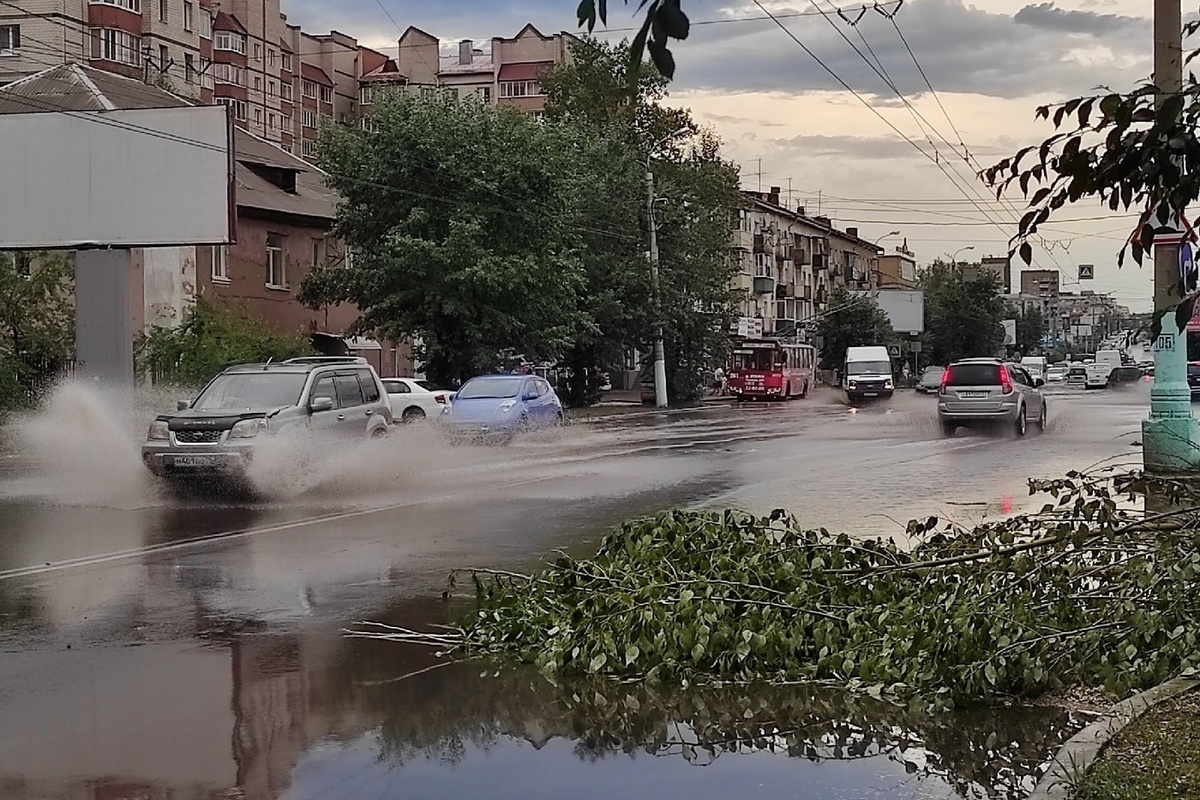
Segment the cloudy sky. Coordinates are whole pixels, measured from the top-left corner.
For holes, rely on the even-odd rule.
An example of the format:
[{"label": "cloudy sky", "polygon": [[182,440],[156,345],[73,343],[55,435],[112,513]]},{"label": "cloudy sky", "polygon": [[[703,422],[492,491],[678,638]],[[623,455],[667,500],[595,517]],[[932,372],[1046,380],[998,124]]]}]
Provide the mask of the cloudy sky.
[{"label": "cloudy sky", "polygon": [[[1152,38],[1149,3],[1132,0],[977,0],[905,0],[891,20],[871,7],[860,15],[862,0],[762,0],[783,25],[827,67],[828,71],[750,0],[684,0],[694,25],[692,38],[675,48],[679,71],[670,98],[716,129],[742,169],[745,188],[780,186],[793,202],[834,217],[840,227],[858,225],[863,236],[890,248],[905,238],[921,263],[958,252],[961,259],[1004,253],[1023,204],[1018,196],[1000,204],[973,176],[975,171],[1051,134],[1050,126],[1033,118],[1035,106],[1107,86],[1126,89],[1151,72]],[[574,0],[282,0],[290,20],[312,31],[338,30],[392,53],[401,29],[414,24],[448,42],[513,35],[528,21],[544,32],[577,31]],[[1035,265],[1063,270],[1063,290],[1078,291],[1077,264],[1095,264],[1096,278],[1081,287],[1110,294],[1138,312],[1150,309],[1151,272],[1129,263],[1118,271],[1115,258],[1132,220],[1088,204],[1065,209],[1035,252]],[[636,5],[612,0],[607,38],[628,37]],[[883,11],[896,11],[898,0],[880,1]]]}]

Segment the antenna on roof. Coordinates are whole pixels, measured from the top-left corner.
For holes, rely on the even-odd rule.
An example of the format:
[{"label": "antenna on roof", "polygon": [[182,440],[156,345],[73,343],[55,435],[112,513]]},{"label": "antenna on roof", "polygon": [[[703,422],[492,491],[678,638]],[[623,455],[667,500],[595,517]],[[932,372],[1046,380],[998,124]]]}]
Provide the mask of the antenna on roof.
[{"label": "antenna on roof", "polygon": [[267,362],[265,362],[263,367],[263,371],[266,371],[269,366],[272,362],[273,360],[273,356],[269,356]]}]

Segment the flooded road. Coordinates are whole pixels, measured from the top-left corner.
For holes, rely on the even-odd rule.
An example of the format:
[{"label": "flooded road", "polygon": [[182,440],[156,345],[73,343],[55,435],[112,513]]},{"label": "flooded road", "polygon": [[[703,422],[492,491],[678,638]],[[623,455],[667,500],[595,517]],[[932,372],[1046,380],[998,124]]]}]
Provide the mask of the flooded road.
[{"label": "flooded road", "polygon": [[89,406],[98,448],[71,448],[81,434],[53,427],[0,455],[0,798],[19,800],[408,798],[473,794],[485,797],[950,797],[997,787],[1013,798],[1078,721],[1046,708],[969,715],[971,724],[799,689],[653,696],[636,686],[552,686],[534,674],[475,663],[445,666],[426,649],[342,637],[343,625],[370,618],[423,628],[454,617],[440,596],[451,567],[531,568],[554,547],[584,553],[607,528],[625,518],[671,506],[737,506],[759,512],[788,507],[808,526],[898,536],[906,519],[931,514],[965,520],[1018,511],[1029,503],[1025,481],[1112,459],[1136,463],[1148,384],[1109,391],[1057,393],[1050,399],[1050,430],[1021,440],[975,435],[938,438],[931,399],[903,393],[886,404],[851,411],[826,392],[796,403],[618,415],[500,448],[448,448],[421,429],[327,458],[318,472],[282,453],[264,477],[278,490],[268,502],[243,504],[164,496],[128,459],[145,424]]}]

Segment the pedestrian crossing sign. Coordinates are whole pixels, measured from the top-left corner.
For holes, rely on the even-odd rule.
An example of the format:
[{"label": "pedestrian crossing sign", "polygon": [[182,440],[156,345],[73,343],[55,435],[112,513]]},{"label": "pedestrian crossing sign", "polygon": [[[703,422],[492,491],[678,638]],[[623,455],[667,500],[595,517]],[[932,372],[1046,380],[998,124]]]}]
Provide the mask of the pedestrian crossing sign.
[{"label": "pedestrian crossing sign", "polygon": [[1094,279],[1094,265],[1088,264],[1080,264],[1078,268],[1078,276],[1079,280],[1089,280]]}]

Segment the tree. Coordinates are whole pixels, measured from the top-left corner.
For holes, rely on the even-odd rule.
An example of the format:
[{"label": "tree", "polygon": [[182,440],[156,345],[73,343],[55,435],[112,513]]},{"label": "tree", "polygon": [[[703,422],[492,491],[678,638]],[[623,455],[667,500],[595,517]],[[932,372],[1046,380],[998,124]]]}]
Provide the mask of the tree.
[{"label": "tree", "polygon": [[592,227],[581,213],[581,199],[588,198],[611,147],[580,137],[569,126],[541,125],[516,110],[442,96],[424,98],[391,91],[375,102],[374,131],[345,126],[327,126],[319,145],[319,160],[329,173],[328,184],[341,195],[335,232],[355,254],[353,266],[333,265],[312,271],[302,284],[301,299],[312,306],[341,302],[354,302],[362,312],[356,328],[393,337],[410,336],[421,341],[418,353],[432,381],[451,384],[495,368],[499,352],[510,348],[536,361],[557,357],[571,345],[573,331],[589,323],[576,317],[578,295],[583,287],[583,229]]},{"label": "tree", "polygon": [[[1074,98],[1060,104],[1041,106],[1035,111],[1038,118],[1051,121],[1057,132],[1038,145],[1025,147],[979,174],[1000,196],[1015,185],[1028,200],[1028,208],[1019,223],[1013,249],[1027,265],[1032,262],[1032,245],[1044,225],[1063,208],[1085,199],[1097,201],[1112,211],[1137,209],[1140,217],[1118,255],[1118,265],[1122,265],[1127,251],[1139,266],[1151,248],[1154,228],[1174,222],[1172,210],[1193,206],[1200,195],[1200,172],[1192,167],[1200,161],[1200,140],[1195,132],[1200,121],[1200,83],[1190,71],[1185,77],[1183,90],[1155,108],[1157,88],[1149,81],[1126,93],[1112,92]],[[1196,296],[1180,284],[1173,289],[1175,321],[1181,332],[1192,314]],[[1200,21],[1186,24],[1182,34],[1186,40],[1200,29]],[[1152,341],[1161,329],[1163,314],[1156,314],[1152,321]],[[1185,59],[1190,62],[1200,51],[1194,49]]]},{"label": "tree", "polygon": [[[669,80],[674,76],[675,64],[673,56],[667,44],[670,39],[685,40],[690,32],[690,20],[681,8],[681,0],[639,0],[639,9],[646,8],[646,16],[630,47],[628,63],[631,76],[634,80],[641,68],[644,53],[648,50],[652,61],[659,72]],[[607,26],[607,0],[580,0],[577,9],[579,24],[586,27],[589,34],[594,30],[597,20]],[[631,79],[630,88],[634,85]]]},{"label": "tree", "polygon": [[1021,356],[1032,355],[1040,353],[1042,349],[1042,342],[1046,332],[1044,318],[1041,309],[1031,304],[1025,304],[1019,307],[1010,304],[1009,318],[1016,319],[1016,349]]},{"label": "tree", "polygon": [[815,335],[821,340],[820,359],[820,368],[824,370],[842,370],[847,349],[851,347],[888,344],[895,336],[887,316],[868,295],[853,294],[839,285],[831,294],[827,311],[818,319]]},{"label": "tree", "polygon": [[593,228],[606,232],[623,230],[635,235],[626,239],[585,230],[584,282],[580,317],[589,320],[593,328],[579,331],[568,359],[570,375],[568,396],[586,400],[595,395],[579,390],[575,376],[596,374],[630,347],[648,348],[655,324],[646,252],[644,171],[651,160],[655,178],[656,210],[660,256],[660,286],[671,401],[692,401],[701,395],[706,374],[723,359],[733,304],[730,282],[735,268],[728,247],[730,222],[740,202],[736,167],[720,157],[720,142],[711,132],[700,129],[687,110],[665,106],[667,79],[650,64],[635,72],[636,92],[626,92],[631,54],[628,42],[613,45],[586,39],[572,44],[572,61],[542,73],[539,80],[548,97],[546,115],[553,124],[573,126],[593,142],[606,143],[611,152],[585,210]]},{"label": "tree", "polygon": [[274,361],[311,354],[314,350],[303,337],[276,332],[268,328],[263,321],[238,308],[223,306],[201,297],[186,312],[180,325],[174,328],[156,327],[144,335],[138,345],[137,354],[141,369],[150,372],[157,381],[190,387],[199,387],[226,368],[235,364]]},{"label": "tree", "polygon": [[74,342],[73,265],[70,259],[60,254],[44,252],[40,253],[0,253],[0,409],[15,408],[30,401],[60,374],[63,366],[71,357]]},{"label": "tree", "polygon": [[919,284],[925,294],[925,324],[924,345],[932,364],[946,364],[963,358],[993,356],[1002,346],[1004,339],[1002,321],[1005,317],[1007,305],[999,293],[999,282],[995,276],[988,274],[975,281],[965,281],[960,266],[937,260],[919,274]]}]

